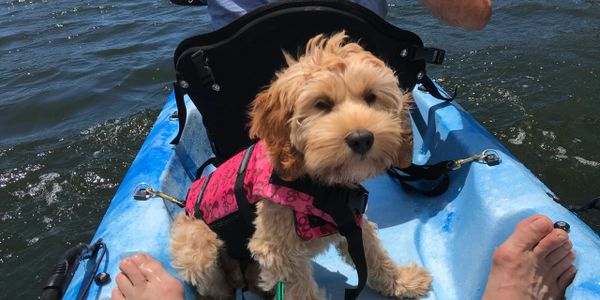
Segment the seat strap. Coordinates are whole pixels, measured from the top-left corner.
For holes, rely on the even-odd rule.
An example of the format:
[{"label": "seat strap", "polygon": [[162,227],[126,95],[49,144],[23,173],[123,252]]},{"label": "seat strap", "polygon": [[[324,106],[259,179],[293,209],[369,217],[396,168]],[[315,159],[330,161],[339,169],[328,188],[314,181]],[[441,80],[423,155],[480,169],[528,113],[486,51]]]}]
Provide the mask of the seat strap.
[{"label": "seat strap", "polygon": [[178,82],[173,82],[173,89],[175,97],[177,109],[177,115],[179,123],[178,132],[174,139],[169,143],[174,145],[178,145],[181,137],[186,123],[187,111],[184,99],[185,90],[182,88]]},{"label": "seat strap", "polygon": [[441,94],[437,86],[436,85],[428,75],[422,74],[422,78],[419,79],[419,83],[421,83],[426,90],[428,92],[434,97],[438,99],[450,102],[454,100],[457,94],[457,88],[456,86],[453,95],[449,97],[447,97]]},{"label": "seat strap", "polygon": [[219,165],[217,157],[215,157],[213,156],[205,161],[196,171],[195,176],[196,180],[201,178],[203,173],[206,168],[207,167],[212,164],[212,165],[217,166]]},{"label": "seat strap", "polygon": [[449,178],[448,173],[452,170],[447,167],[454,161],[444,161],[431,165],[419,165],[411,164],[409,167],[401,169],[392,166],[387,172],[390,176],[402,184],[427,196],[436,196],[442,194],[448,189],[449,183]]}]

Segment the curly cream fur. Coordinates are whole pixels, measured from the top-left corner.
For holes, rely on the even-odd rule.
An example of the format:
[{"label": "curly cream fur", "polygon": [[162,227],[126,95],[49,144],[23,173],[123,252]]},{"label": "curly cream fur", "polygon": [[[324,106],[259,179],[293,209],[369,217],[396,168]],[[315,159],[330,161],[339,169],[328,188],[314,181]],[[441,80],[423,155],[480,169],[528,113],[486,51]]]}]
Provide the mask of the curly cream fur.
[{"label": "curly cream fur", "polygon": [[[381,61],[356,43],[348,43],[343,31],[328,38],[320,34],[310,40],[303,55],[298,60],[284,53],[289,66],[278,74],[267,90],[260,93],[251,106],[250,136],[265,141],[274,170],[284,179],[291,180],[306,175],[324,184],[352,185],[383,172],[392,165],[404,167],[411,163],[412,135],[408,113],[412,100],[410,94],[403,94],[398,87],[398,82],[392,70]],[[332,245],[336,245],[341,255],[350,263],[345,239],[338,234],[307,241],[300,240],[295,231],[292,210],[267,200],[257,203],[256,231],[247,245],[258,265],[257,273],[245,274],[256,290],[271,291],[279,280],[286,283],[286,299],[323,299],[325,294],[313,279],[311,259]],[[228,298],[239,283],[241,274],[227,256],[222,243],[203,221],[180,215],[172,226],[171,247],[174,266],[185,280],[196,286],[200,295],[216,299]],[[362,230],[369,275],[368,284],[384,295],[399,298],[425,296],[431,283],[431,277],[424,269],[414,266],[397,266],[386,252],[376,235],[376,225],[368,221],[365,215]],[[350,132],[358,130],[368,130],[374,135],[374,142],[369,151],[361,155],[354,153],[344,141]],[[331,107],[323,109],[323,101]]]}]

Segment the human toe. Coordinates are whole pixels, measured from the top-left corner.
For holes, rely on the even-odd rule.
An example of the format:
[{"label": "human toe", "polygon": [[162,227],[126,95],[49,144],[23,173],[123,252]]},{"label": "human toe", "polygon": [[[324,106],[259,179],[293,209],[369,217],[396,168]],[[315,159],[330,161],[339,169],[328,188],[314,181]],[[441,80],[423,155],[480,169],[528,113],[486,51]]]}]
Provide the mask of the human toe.
[{"label": "human toe", "polygon": [[130,258],[132,262],[136,264],[138,266],[140,266],[145,263],[152,258],[150,257],[144,253],[137,253]]},{"label": "human toe", "polygon": [[552,232],[553,228],[553,223],[549,218],[543,215],[535,215],[527,218],[517,224],[515,230],[507,240],[505,244],[509,247],[516,249],[514,250],[527,251],[532,250],[542,239]]},{"label": "human toe", "polygon": [[564,290],[565,290],[568,285],[572,282],[575,276],[577,271],[575,267],[574,266],[570,266],[567,270],[560,275],[557,281],[557,283],[559,287],[559,289]]},{"label": "human toe", "polygon": [[129,280],[132,284],[134,286],[138,286],[145,283],[146,279],[144,275],[136,264],[130,259],[123,259],[119,265],[119,268],[122,272]]},{"label": "human toe", "polygon": [[115,279],[118,289],[126,298],[128,295],[132,295],[136,293],[135,289],[133,285],[128,278],[128,277],[121,272],[122,273],[118,273]]},{"label": "human toe", "polygon": [[117,287],[113,289],[111,295],[111,300],[124,300],[125,298],[125,297],[119,289],[118,287]]},{"label": "human toe", "polygon": [[572,267],[576,257],[575,252],[571,250],[565,257],[551,267],[552,272],[555,276],[557,278],[571,267]]},{"label": "human toe", "polygon": [[172,277],[166,270],[160,262],[153,258],[145,254],[136,254],[132,259],[134,260],[141,273],[145,278],[146,280],[150,281],[155,280],[163,278],[168,278]]},{"label": "human toe", "polygon": [[546,260],[546,261],[549,266],[553,266],[556,264],[568,255],[571,251],[573,247],[571,242],[572,241],[568,240],[566,242],[553,251],[547,255]]},{"label": "human toe", "polygon": [[540,257],[546,257],[555,250],[558,249],[564,245],[569,241],[568,234],[564,230],[558,229],[553,229],[550,233],[543,237],[539,242],[533,249],[534,254]]},{"label": "human toe", "polygon": [[168,299],[172,300],[177,299],[184,299],[185,297],[183,285],[165,269],[163,265],[157,260],[149,256],[144,256],[144,262],[140,266],[141,271],[148,280],[148,286],[156,295],[156,299]]}]

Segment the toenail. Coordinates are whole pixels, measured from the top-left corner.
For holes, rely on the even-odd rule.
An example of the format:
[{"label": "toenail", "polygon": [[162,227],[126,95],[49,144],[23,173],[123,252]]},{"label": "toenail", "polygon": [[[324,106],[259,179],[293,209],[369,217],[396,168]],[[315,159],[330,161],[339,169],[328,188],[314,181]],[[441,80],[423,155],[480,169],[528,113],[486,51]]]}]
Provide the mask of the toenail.
[{"label": "toenail", "polygon": [[567,248],[572,249],[573,247],[573,245],[571,241],[572,240],[568,240],[565,245],[566,245]]},{"label": "toenail", "polygon": [[139,254],[136,254],[132,257],[134,261],[138,264],[141,264],[145,262],[147,259],[146,255],[142,253],[137,253]]},{"label": "toenail", "polygon": [[128,258],[126,258],[121,261],[121,265],[126,265],[131,263],[131,260]]},{"label": "toenail", "polygon": [[562,231],[560,231],[556,233],[558,241],[560,242],[564,242],[564,241],[568,240],[568,236]]},{"label": "toenail", "polygon": [[550,232],[547,220],[544,218],[540,217],[530,223],[530,226],[537,232],[546,234]]}]

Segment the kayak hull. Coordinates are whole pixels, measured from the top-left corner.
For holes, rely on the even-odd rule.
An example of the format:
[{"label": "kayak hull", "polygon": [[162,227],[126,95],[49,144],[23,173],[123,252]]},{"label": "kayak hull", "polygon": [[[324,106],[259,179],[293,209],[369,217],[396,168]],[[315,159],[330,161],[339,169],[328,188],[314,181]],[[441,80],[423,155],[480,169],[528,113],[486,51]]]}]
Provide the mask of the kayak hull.
[{"label": "kayak hull", "polygon": [[[578,270],[577,276],[567,291],[567,299],[598,299],[600,295],[600,237],[574,214],[552,200],[552,192],[488,132],[457,104],[440,101],[415,87],[413,94],[416,103],[413,118],[414,140],[414,163],[421,164],[468,157],[488,149],[496,150],[501,158],[500,164],[493,166],[475,162],[451,173],[449,189],[440,196],[428,197],[406,189],[387,175],[381,175],[363,183],[370,193],[367,217],[378,224],[378,234],[391,257],[399,264],[414,263],[424,267],[432,273],[433,279],[432,289],[427,299],[480,299],[483,293],[495,248],[506,239],[520,220],[534,214],[543,214],[555,221],[562,220],[572,225],[570,235],[577,257],[575,264]],[[169,143],[177,133],[178,121],[170,116],[177,110],[172,94],[167,101],[155,124],[122,182],[94,236],[93,241],[102,238],[108,247],[108,256],[99,269],[110,274],[114,279],[103,287],[92,283],[86,299],[109,299],[115,284],[119,261],[135,253],[143,252],[157,259],[176,277],[175,270],[170,266],[169,239],[170,222],[182,209],[159,198],[139,201],[133,199],[133,192],[143,183],[183,200],[198,167],[213,155],[202,122],[202,117],[187,97],[187,122],[180,143],[174,146]],[[357,284],[355,270],[345,264],[334,249],[330,249],[315,259],[313,264],[316,281],[326,292],[329,299],[342,299],[344,290]],[[85,283],[84,277],[93,267],[84,261],[77,270],[65,295],[65,299],[75,299]],[[385,299],[367,287],[360,296],[364,299]],[[193,299],[191,288],[186,287],[187,298]],[[211,165],[204,172],[215,170]]]}]

